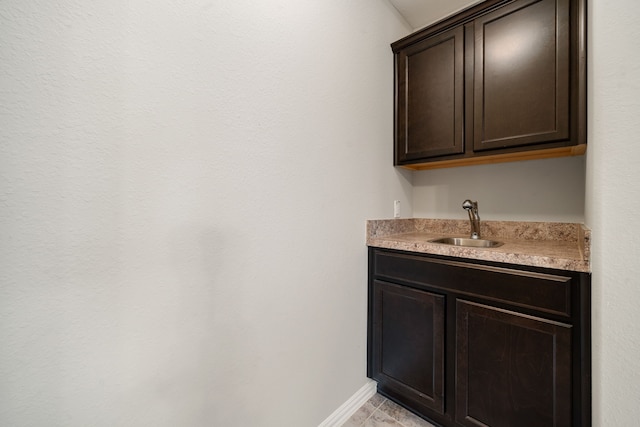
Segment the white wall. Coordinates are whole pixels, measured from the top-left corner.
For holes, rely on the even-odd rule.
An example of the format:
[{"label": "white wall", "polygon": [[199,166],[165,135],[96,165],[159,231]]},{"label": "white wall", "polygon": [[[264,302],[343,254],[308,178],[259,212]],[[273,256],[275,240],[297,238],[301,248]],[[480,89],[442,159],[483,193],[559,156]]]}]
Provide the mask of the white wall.
[{"label": "white wall", "polygon": [[366,275],[365,218],[392,216],[392,201],[400,198],[405,212],[411,212],[411,174],[395,170],[391,164],[392,116],[392,56],[388,43],[411,31],[385,0],[284,0],[188,1],[117,0],[108,2],[4,0],[0,5],[0,426],[316,426],[365,383]]},{"label": "white wall", "polygon": [[586,222],[592,229],[593,248],[592,253],[593,274],[592,278],[593,316],[593,403],[594,426],[635,426],[640,418],[640,311],[640,250],[636,231],[640,209],[640,145],[637,138],[640,133],[640,54],[638,48],[640,29],[637,24],[637,18],[640,14],[640,4],[632,0],[624,0],[614,3],[593,0],[589,6],[589,107],[589,147],[587,155]]}]

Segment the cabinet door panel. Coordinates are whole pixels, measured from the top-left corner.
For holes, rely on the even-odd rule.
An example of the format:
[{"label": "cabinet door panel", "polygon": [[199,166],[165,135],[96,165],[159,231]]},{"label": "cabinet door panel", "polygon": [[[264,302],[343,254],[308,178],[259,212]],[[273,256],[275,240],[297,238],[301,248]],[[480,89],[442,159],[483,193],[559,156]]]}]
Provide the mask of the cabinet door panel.
[{"label": "cabinet door panel", "polygon": [[462,153],[464,149],[463,138],[464,112],[464,29],[460,27],[415,44],[398,53],[397,58],[396,71],[398,80],[396,114],[396,161],[409,161],[415,159]]},{"label": "cabinet door panel", "polygon": [[457,300],[456,305],[456,421],[464,426],[517,427],[562,427],[571,425],[571,326],[471,302]]},{"label": "cabinet door panel", "polygon": [[444,413],[444,308],[445,300],[443,296],[423,291],[374,280],[373,287],[374,294],[373,319],[373,378],[378,381],[381,388],[388,388],[420,404],[433,409],[439,413]]},{"label": "cabinet door panel", "polygon": [[570,92],[569,81],[570,66],[569,59],[569,0],[519,0],[510,5],[478,18],[474,22],[475,27],[474,126],[474,151],[478,151],[560,141],[569,139],[570,120],[569,101]]}]

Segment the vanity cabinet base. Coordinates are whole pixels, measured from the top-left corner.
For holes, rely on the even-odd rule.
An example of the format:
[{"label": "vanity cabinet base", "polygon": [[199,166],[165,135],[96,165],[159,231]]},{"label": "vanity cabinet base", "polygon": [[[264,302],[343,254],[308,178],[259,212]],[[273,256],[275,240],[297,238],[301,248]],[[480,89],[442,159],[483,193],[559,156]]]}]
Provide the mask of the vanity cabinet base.
[{"label": "vanity cabinet base", "polygon": [[591,425],[590,274],[584,273],[501,264],[375,248],[369,248],[368,353],[368,375],[378,382],[379,392],[433,423],[444,426],[537,427],[587,427]]}]

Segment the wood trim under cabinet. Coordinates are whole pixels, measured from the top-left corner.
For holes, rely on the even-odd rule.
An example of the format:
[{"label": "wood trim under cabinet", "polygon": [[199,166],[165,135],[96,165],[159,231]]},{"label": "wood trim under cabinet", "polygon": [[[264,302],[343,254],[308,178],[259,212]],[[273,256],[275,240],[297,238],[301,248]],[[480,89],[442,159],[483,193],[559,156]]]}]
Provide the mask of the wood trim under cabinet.
[{"label": "wood trim under cabinet", "polygon": [[576,156],[585,154],[587,143],[573,146],[521,152],[509,153],[457,159],[402,165],[397,165],[403,168],[413,170],[425,170],[463,166],[468,166],[530,160],[546,159],[551,158]]}]

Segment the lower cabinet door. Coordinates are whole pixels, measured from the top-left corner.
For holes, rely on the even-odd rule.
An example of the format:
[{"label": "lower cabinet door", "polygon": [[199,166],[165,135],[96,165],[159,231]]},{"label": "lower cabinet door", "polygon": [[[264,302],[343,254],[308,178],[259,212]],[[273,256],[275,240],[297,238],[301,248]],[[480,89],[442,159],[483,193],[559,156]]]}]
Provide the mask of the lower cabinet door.
[{"label": "lower cabinet door", "polygon": [[564,324],[472,302],[456,300],[456,422],[463,426],[518,427],[562,427],[571,425],[571,326]]},{"label": "lower cabinet door", "polygon": [[381,389],[402,396],[405,402],[415,402],[418,406],[427,407],[441,414],[444,414],[444,333],[445,297],[420,290],[379,281],[373,281],[373,317],[372,352],[373,378],[377,381]]}]

